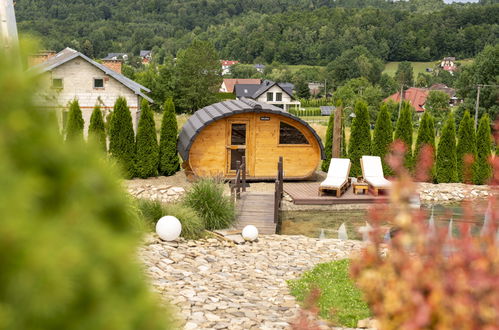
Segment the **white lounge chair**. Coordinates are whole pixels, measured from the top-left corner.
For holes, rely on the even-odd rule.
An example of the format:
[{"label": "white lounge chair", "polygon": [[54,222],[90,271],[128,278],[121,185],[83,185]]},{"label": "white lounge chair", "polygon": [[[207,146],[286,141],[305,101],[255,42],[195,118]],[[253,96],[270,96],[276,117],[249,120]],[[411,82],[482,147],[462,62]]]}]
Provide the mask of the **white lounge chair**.
[{"label": "white lounge chair", "polygon": [[380,190],[388,191],[391,187],[391,182],[384,177],[381,159],[379,156],[362,156],[360,161],[364,180],[368,183],[370,191],[376,196],[378,195]]},{"label": "white lounge chair", "polygon": [[320,184],[319,189],[319,195],[323,195],[329,190],[334,190],[336,194],[336,197],[340,197],[348,188],[350,185],[349,175],[351,164],[349,159],[332,158],[329,167],[326,179]]}]

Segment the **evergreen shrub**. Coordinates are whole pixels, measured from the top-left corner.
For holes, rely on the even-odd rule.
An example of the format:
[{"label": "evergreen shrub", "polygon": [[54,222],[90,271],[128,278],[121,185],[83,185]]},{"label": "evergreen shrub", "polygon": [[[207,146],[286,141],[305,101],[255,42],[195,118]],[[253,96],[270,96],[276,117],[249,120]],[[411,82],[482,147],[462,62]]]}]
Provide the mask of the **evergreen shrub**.
[{"label": "evergreen shrub", "polygon": [[329,117],[326,133],[324,147],[325,155],[325,159],[322,161],[321,168],[322,171],[326,172],[328,171],[332,156],[333,135],[334,123],[334,116],[333,111]]},{"label": "evergreen shrub", "polygon": [[125,98],[121,97],[116,101],[110,123],[109,132],[109,152],[112,157],[117,160],[121,167],[126,178],[130,179],[134,177],[136,172],[135,168],[136,150],[133,126],[131,114]]},{"label": "evergreen shrub", "polygon": [[156,131],[153,112],[150,108],[147,100],[143,99],[141,106],[141,115],[138,124],[138,128],[136,140],[136,150],[137,154],[136,159],[136,175],[141,178],[146,178],[159,175],[158,174],[159,148],[157,140]]},{"label": "evergreen shrub", "polygon": [[477,155],[475,163],[474,162],[473,180],[475,184],[486,184],[491,177],[492,173],[492,167],[490,163],[490,159],[492,146],[492,138],[491,133],[489,116],[485,113],[480,120],[478,128],[476,140],[477,142]]},{"label": "evergreen shrub", "polygon": [[159,175],[170,176],[180,170],[180,164],[177,149],[177,144],[178,128],[175,113],[175,106],[171,98],[165,102],[163,113],[160,136],[159,157]]},{"label": "evergreen shrub", "polygon": [[[431,160],[433,165],[435,161],[435,155],[436,151],[435,146],[435,140],[434,121],[433,117],[428,113],[430,112],[425,111],[422,116],[420,121],[414,154],[414,160],[417,165],[420,162],[423,156],[422,152],[424,149],[422,148],[426,145],[431,146],[432,150]],[[435,175],[435,167],[433,166],[432,167],[431,173],[424,173],[429,175],[428,177],[432,182]]]},{"label": "evergreen shrub", "polygon": [[458,181],[457,180],[456,149],[455,124],[454,116],[450,113],[444,125],[438,146],[436,165],[436,174],[438,183],[449,183]]},{"label": "evergreen shrub", "polygon": [[372,147],[372,155],[381,157],[383,169],[385,175],[390,175],[392,171],[385,159],[387,154],[389,153],[391,143],[393,142],[393,129],[390,117],[388,110],[387,105],[383,103],[380,108],[376,122],[374,132]]},{"label": "evergreen shrub", "polygon": [[466,164],[465,159],[465,155],[471,155],[475,161],[476,157],[476,149],[477,145],[476,141],[474,125],[474,121],[469,112],[466,111],[460,123],[459,127],[457,144],[456,151],[456,160],[458,180],[460,182],[472,182],[472,171],[470,164]]},{"label": "evergreen shrub", "polygon": [[408,102],[404,101],[401,108],[400,115],[397,121],[394,137],[394,140],[401,140],[405,144],[406,150],[405,156],[405,160],[404,164],[406,168],[411,169],[412,167],[412,146],[413,142],[412,138],[413,132],[413,125],[412,120],[414,108]]},{"label": "evergreen shrub", "polygon": [[69,109],[67,122],[66,129],[66,140],[83,140],[83,136],[84,122],[78,100],[74,99],[76,100],[71,101],[69,105]]},{"label": "evergreen shrub", "polygon": [[356,116],[353,120],[351,130],[350,140],[348,146],[348,155],[351,161],[351,168],[350,175],[354,177],[361,176],[362,172],[360,164],[360,160],[363,155],[370,155],[371,151],[371,137],[367,104],[363,101],[357,101],[355,105],[354,112]]},{"label": "evergreen shrub", "polygon": [[88,135],[89,140],[98,145],[100,149],[104,150],[106,153],[107,149],[106,136],[105,125],[102,112],[99,106],[96,106],[93,111],[90,120]]}]

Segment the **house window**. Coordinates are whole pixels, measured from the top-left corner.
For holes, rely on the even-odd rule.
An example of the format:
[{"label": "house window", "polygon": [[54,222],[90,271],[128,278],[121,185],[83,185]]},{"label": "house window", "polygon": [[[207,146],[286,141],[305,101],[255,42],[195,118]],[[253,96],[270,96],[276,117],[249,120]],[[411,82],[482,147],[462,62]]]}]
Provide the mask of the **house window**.
[{"label": "house window", "polygon": [[265,95],[267,95],[267,101],[273,101],[273,93],[271,92],[269,92]]},{"label": "house window", "polygon": [[276,101],[282,101],[282,93],[276,93]]},{"label": "house window", "polygon": [[279,144],[309,144],[309,143],[305,136],[296,128],[286,123],[282,122],[280,122],[280,127]]},{"label": "house window", "polygon": [[52,79],[52,88],[57,89],[62,89],[63,87],[63,79],[59,78],[54,78],[56,79]]},{"label": "house window", "polygon": [[94,88],[104,88],[104,80],[100,78],[95,78],[94,81]]}]

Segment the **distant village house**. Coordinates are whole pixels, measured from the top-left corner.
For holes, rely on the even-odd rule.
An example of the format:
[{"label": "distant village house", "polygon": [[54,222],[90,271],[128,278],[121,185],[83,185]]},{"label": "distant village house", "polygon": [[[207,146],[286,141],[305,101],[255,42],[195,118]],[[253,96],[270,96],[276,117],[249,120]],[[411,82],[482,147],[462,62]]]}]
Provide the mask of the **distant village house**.
[{"label": "distant village house", "polygon": [[[423,113],[425,110],[425,105],[430,91],[440,91],[446,93],[449,97],[449,105],[454,106],[461,102],[456,96],[456,90],[443,84],[436,84],[428,88],[418,88],[412,87],[404,91],[403,96],[403,100],[408,101],[415,109],[417,113]],[[386,98],[384,101],[392,100],[397,103],[400,102],[400,91]]]},{"label": "distant village house", "polygon": [[261,79],[235,79],[225,78],[227,79],[223,79],[223,81],[221,85],[220,92],[227,93],[234,93],[234,86],[238,84],[251,85],[257,85],[257,86],[261,84]]},{"label": "distant village house", "polygon": [[445,57],[442,61],[440,65],[441,68],[446,71],[453,72],[457,70],[456,58],[454,57]]},{"label": "distant village house", "polygon": [[262,102],[273,105],[282,109],[288,111],[292,108],[298,109],[300,107],[301,103],[294,98],[293,93],[294,84],[286,83],[278,83],[268,80],[264,80],[260,85],[250,84],[235,84],[234,91],[237,99],[247,98],[252,99],[258,102]]},{"label": "distant village house", "polygon": [[222,71],[222,75],[227,75],[231,73],[230,67],[236,64],[239,64],[239,61],[226,60],[222,60],[220,61],[221,63]]}]

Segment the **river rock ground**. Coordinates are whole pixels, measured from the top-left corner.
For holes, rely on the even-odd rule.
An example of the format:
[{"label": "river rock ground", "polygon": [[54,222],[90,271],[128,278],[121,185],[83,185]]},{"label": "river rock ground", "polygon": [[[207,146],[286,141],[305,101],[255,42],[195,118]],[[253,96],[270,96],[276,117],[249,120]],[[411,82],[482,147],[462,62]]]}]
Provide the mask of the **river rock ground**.
[{"label": "river rock ground", "polygon": [[[226,241],[213,238],[194,241],[164,242],[154,235],[149,235],[140,249],[139,254],[154,288],[167,301],[176,307],[180,325],[185,329],[287,329],[297,316],[300,307],[290,294],[286,280],[299,278],[303,272],[312,268],[319,263],[348,258],[352,252],[359,250],[362,243],[358,241],[344,241],[333,239],[320,240],[301,236],[285,236],[275,235],[261,236],[257,242],[239,245]],[[324,322],[321,328],[330,329]]]}]

